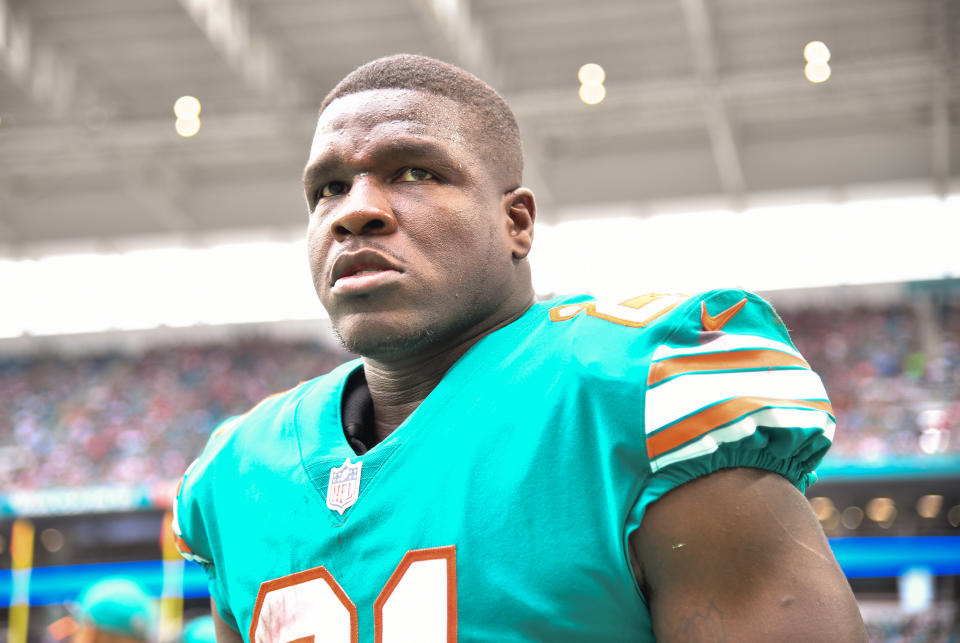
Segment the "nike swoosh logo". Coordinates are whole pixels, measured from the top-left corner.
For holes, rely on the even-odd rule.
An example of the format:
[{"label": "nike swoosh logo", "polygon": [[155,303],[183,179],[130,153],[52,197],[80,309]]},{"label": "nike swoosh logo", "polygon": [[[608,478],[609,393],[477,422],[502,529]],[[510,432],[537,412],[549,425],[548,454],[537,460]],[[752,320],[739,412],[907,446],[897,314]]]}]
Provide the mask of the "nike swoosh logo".
[{"label": "nike swoosh logo", "polygon": [[746,297],[737,303],[715,316],[709,315],[705,302],[701,302],[701,320],[704,331],[720,331],[747,303]]}]

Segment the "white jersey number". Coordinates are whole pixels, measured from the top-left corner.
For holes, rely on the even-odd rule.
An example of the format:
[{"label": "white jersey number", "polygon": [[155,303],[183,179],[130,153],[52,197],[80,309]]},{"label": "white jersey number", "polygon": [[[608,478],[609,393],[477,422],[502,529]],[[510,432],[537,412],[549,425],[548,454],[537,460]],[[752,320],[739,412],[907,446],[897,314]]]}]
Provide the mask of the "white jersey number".
[{"label": "white jersey number", "polygon": [[[409,551],[405,554],[373,604],[375,643],[456,643],[457,637],[456,555],[454,546]],[[327,569],[321,566],[262,583],[256,601],[249,633],[250,640],[259,643],[358,643],[358,609]]]}]

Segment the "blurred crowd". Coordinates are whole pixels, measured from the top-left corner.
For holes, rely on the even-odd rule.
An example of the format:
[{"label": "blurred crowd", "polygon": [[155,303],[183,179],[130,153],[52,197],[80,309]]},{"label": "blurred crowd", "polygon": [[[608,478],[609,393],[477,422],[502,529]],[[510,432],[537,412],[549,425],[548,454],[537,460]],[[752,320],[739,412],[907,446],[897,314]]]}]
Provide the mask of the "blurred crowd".
[{"label": "blurred crowd", "polygon": [[879,309],[840,307],[833,309],[811,309],[782,314],[799,350],[824,381],[837,418],[837,436],[830,456],[866,460],[873,460],[893,456],[960,452],[960,300],[950,300],[929,306],[925,320],[916,306],[908,305]]},{"label": "blurred crowd", "polygon": [[212,429],[227,417],[242,413],[271,393],[281,391],[332,369],[348,357],[342,353],[313,343],[284,342],[268,339],[225,345],[157,349],[138,356],[114,354],[68,359],[51,356],[26,359],[0,360],[0,488],[5,490],[79,486],[101,484],[153,484],[178,479],[188,464],[200,453]]},{"label": "blurred crowd", "polygon": [[951,605],[946,609],[932,609],[918,615],[905,615],[895,608],[890,609],[883,618],[871,618],[864,613],[869,643],[960,643],[960,624]]},{"label": "blurred crowd", "polygon": [[[141,355],[108,354],[78,358],[43,356],[0,360],[0,487],[6,491],[99,484],[151,484],[176,479],[202,448],[211,430],[223,419],[245,411],[262,398],[329,370],[349,357],[342,352],[313,343],[261,339],[222,345],[156,349]],[[787,312],[783,317],[799,349],[822,376],[831,395],[839,426],[833,457],[872,458],[960,451],[960,301],[937,306],[925,327],[910,304],[881,309],[821,308]]]}]

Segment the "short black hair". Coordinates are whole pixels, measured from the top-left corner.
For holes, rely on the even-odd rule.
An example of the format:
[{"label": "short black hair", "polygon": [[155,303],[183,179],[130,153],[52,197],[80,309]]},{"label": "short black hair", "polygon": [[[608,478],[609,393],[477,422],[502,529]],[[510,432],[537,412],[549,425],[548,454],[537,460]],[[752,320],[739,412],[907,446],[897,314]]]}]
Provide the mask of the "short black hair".
[{"label": "short black hair", "polygon": [[320,108],[320,115],[336,98],[369,90],[386,89],[406,89],[424,92],[445,97],[467,108],[473,116],[476,133],[485,140],[489,160],[502,170],[508,181],[517,183],[509,188],[519,187],[523,169],[523,155],[519,129],[515,116],[503,97],[494,89],[472,74],[451,64],[425,56],[409,54],[397,54],[377,59],[360,66],[345,77],[325,96]]}]

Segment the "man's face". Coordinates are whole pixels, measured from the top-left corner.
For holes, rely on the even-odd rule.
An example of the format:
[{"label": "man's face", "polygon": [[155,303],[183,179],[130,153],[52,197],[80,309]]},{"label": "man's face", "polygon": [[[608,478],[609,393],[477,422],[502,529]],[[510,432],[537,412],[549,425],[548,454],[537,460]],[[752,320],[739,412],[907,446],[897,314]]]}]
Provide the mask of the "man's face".
[{"label": "man's face", "polygon": [[468,116],[455,101],[411,90],[371,90],[338,98],[320,116],[303,180],[310,213],[308,251],[315,288],[347,350],[376,359],[403,359],[427,348],[443,348],[501,321],[517,288],[509,227],[507,187],[494,177]]}]

